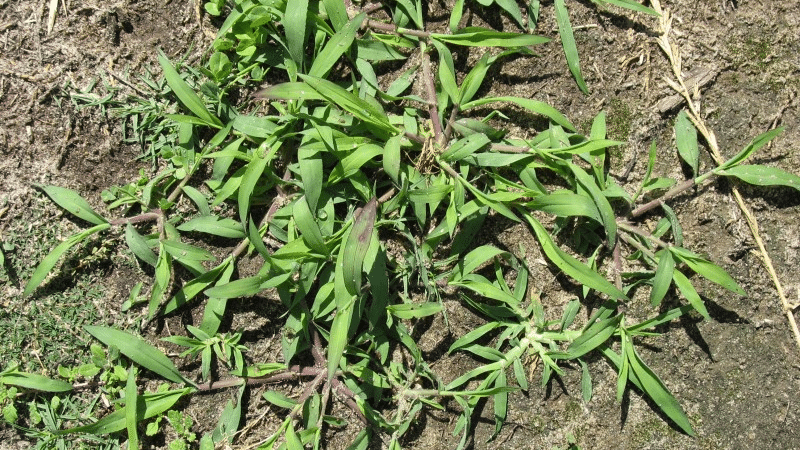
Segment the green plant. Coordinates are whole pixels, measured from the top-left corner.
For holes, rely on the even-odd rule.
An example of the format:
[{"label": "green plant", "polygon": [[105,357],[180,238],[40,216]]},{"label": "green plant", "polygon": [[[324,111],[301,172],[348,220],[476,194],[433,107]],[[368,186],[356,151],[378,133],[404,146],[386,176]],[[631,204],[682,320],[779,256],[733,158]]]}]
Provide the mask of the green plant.
[{"label": "green plant", "polygon": [[[146,301],[138,302],[138,287],[126,307],[145,303],[148,321],[206,301],[200,325],[186,328],[193,337],[171,336],[165,340],[188,348],[183,355],[201,355],[201,379],[210,380],[213,354],[231,369],[228,377],[200,384],[152,344],[130,333],[108,327],[86,326],[87,332],[131,361],[116,410],[100,419],[57,432],[104,434],[126,430],[130,446],[138,442],[138,422],[167,415],[183,445],[194,439],[181,415],[172,409],[181,398],[221,388],[239,388],[239,401],[228,403],[214,432],[200,439],[204,447],[232,440],[242,417],[241,396],[248,385],[300,379],[306,381],[302,394],[293,398],[271,389],[262,395],[271,405],[288,410],[285,421],[263,442],[261,448],[319,446],[328,427],[344,425],[343,419],[329,415],[331,401],[339,397],[367,427],[354,439],[353,448],[364,448],[376,432],[388,436],[389,448],[397,448],[422,408],[441,408],[445,398],[461,406],[454,430],[465,448],[471,436],[473,415],[482,398],[493,398],[496,437],[506,420],[509,393],[528,388],[532,360],[542,361],[542,385],[565,370],[563,362],[575,360],[583,368],[583,399],[591,399],[591,380],[584,357],[592,351],[603,355],[618,369],[617,398],[632,386],[651,398],[682,433],[695,434],[680,405],[636,349],[639,338],[656,334],[655,328],[693,310],[710,317],[690,277],[695,273],[740,296],[745,293],[723,269],[684,247],[680,222],[666,202],[717,177],[731,177],[755,184],[800,187],[800,178],[775,168],[743,164],[748,157],[780,133],[780,128],[758,136],[739,154],[716,167],[700,171],[696,129],[682,116],[675,125],[677,154],[692,170],[692,178],[679,181],[653,175],[656,153],[653,145],[645,179],[633,197],[604,170],[612,148],[623,143],[606,138],[606,114],[594,118],[589,135],[580,134],[562,113],[541,101],[509,96],[477,97],[490,66],[510,55],[530,55],[528,47],[548,41],[539,36],[471,27],[444,33],[427,33],[421,2],[400,1],[391,11],[391,24],[368,18],[368,10],[349,16],[343,1],[324,0],[311,9],[305,0],[235,1],[214,44],[215,50],[202,70],[175,66],[162,54],[159,58],[167,85],[182,109],[163,117],[176,125],[178,142],[162,153],[162,171],[104,195],[114,208],[124,207],[120,218],[105,217],[73,191],[53,186],[39,186],[56,203],[91,226],[56,246],[31,275],[24,294],[33,295],[66,251],[97,234],[124,237],[129,249],[154,275]],[[579,283],[559,320],[549,320],[541,302],[528,288],[529,267],[523,252],[473,242],[487,219],[526,225],[554,269]],[[459,337],[448,350],[475,355],[476,367],[451,379],[433,371],[408,328],[419,319],[444,313],[441,297],[453,295],[485,318],[485,324]],[[272,291],[284,310],[281,359],[246,363],[239,335],[220,332],[229,299],[251,296]],[[477,106],[509,104],[545,118],[549,124],[527,140],[507,137],[499,113],[475,117]],[[372,67],[381,61],[404,58],[415,51],[420,62],[393,80],[383,80]],[[456,46],[472,47],[483,55],[458,84],[451,49]],[[228,93],[260,82],[267,73],[277,82],[259,91],[257,104],[231,104]],[[636,321],[625,312],[636,291],[649,286],[650,318]],[[140,393],[138,368],[181,387]],[[235,275],[238,258],[255,254],[263,261],[257,271]],[[586,323],[575,320],[586,302],[600,303]],[[639,221],[657,207],[664,215],[651,229]],[[688,304],[668,308],[663,300],[677,291]],[[556,1],[560,27],[568,28],[563,2]],[[423,96],[408,94],[415,76]],[[220,2],[206,3],[211,14],[224,10]],[[392,351],[404,355],[403,364],[389,357]],[[623,272],[623,257],[637,270]]]}]

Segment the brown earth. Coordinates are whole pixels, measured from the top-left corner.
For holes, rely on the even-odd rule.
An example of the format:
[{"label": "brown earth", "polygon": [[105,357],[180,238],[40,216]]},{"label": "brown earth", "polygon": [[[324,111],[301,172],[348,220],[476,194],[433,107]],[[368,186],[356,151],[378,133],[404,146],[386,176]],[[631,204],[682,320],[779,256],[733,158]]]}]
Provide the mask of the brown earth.
[{"label": "brown earth", "polygon": [[[580,370],[568,370],[564,378],[542,389],[537,383],[540,371],[534,371],[530,392],[511,395],[508,422],[495,442],[485,443],[494,428],[489,407],[475,430],[473,448],[514,448],[547,449],[566,446],[570,434],[583,449],[800,449],[800,418],[797,395],[800,390],[799,350],[794,341],[773,285],[757,253],[749,230],[731,195],[731,185],[722,181],[675,199],[672,204],[682,222],[688,247],[722,265],[750,295],[739,298],[710,283],[700,284],[713,321],[685,318],[662,329],[665,334],[642,341],[642,358],[657,372],[685,409],[699,436],[693,439],[678,432],[636,390],[627,394],[621,405],[615,402],[616,373],[603,358],[590,361],[595,397],[587,404],[580,399]],[[76,226],[32,188],[32,182],[75,188],[100,209],[100,190],[134,180],[142,163],[136,160],[142,149],[124,141],[121,121],[98,108],[75,109],[69,95],[100,83],[90,91],[99,97],[114,89],[131,92],[123,81],[156,67],[155,58],[158,47],[173,59],[185,54],[196,63],[209,43],[209,20],[198,16],[196,3],[176,0],[122,0],[111,3],[77,0],[60,7],[52,32],[47,31],[49,1],[0,0],[0,207],[0,233],[43,216],[50,219],[32,225],[70,230]],[[590,96],[581,94],[569,74],[559,42],[551,2],[544,2],[537,32],[554,40],[535,49],[540,57],[510,59],[497,67],[487,91],[500,95],[514,95],[546,101],[584,128],[601,109],[607,111],[611,137],[629,142],[612,160],[611,174],[630,188],[642,179],[650,142],[658,142],[660,175],[683,178],[672,135],[672,122],[680,107],[664,108],[673,92],[661,78],[670,74],[668,63],[653,39],[657,34],[656,19],[581,1],[568,3]],[[800,71],[800,12],[793,0],[753,1],[676,1],[662,4],[674,14],[674,34],[687,74],[709,74],[699,97],[706,120],[717,136],[724,156],[732,156],[757,135],[779,124],[787,127],[782,136],[756,154],[754,161],[797,173],[800,163],[797,90]],[[791,299],[800,300],[800,277],[794,267],[800,260],[800,196],[796,190],[740,187],[760,224],[765,243]],[[254,362],[276,353],[279,346],[276,313],[248,304],[238,304],[231,328],[243,330]],[[459,442],[451,433],[454,415],[431,411],[420,416],[407,447],[448,450]],[[438,318],[420,330],[419,342],[430,355],[440,355],[434,366],[441,373],[461,373],[476,363],[462,355],[442,356],[451,339]],[[118,309],[134,282],[147,277],[131,269],[112,264],[98,280],[105,294],[103,318],[122,321]],[[533,275],[534,290],[541,290],[544,305],[556,316],[571,297],[544,264]],[[194,398],[187,407],[199,432],[212,429],[229,393]],[[531,261],[543,258],[527,231],[500,223],[491,225],[488,238],[516,249],[522,243]],[[258,424],[233,447],[243,447],[269,434],[273,415],[259,402],[260,392],[253,392],[247,419]],[[482,323],[454,301],[446,301],[451,330],[456,336]],[[3,307],[27,300],[20,297],[25,280],[10,280],[0,290]],[[0,428],[1,448],[27,448],[28,444],[13,429]],[[472,21],[503,27],[502,18],[477,10]],[[357,430],[352,426],[332,436],[328,448],[336,448]],[[18,248],[10,257],[24,257],[26,249]],[[704,153],[701,165],[709,168],[712,160]],[[524,137],[528,131],[519,127],[511,132]],[[166,323],[180,328],[180,317]]]}]

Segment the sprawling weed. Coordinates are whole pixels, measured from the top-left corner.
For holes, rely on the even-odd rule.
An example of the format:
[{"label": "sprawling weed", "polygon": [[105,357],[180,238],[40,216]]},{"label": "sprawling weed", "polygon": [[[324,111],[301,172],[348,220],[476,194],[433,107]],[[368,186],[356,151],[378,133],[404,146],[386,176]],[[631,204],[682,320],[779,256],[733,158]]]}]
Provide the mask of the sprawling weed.
[{"label": "sprawling weed", "polygon": [[[454,428],[464,448],[471,438],[473,413],[484,398],[493,398],[496,437],[506,420],[509,395],[529,387],[533,359],[540,362],[543,385],[567,369],[564,361],[576,361],[584,371],[584,399],[591,398],[591,379],[584,358],[589,352],[604,355],[618,371],[617,398],[632,386],[651,398],[674,426],[692,436],[692,422],[637,348],[637,337],[655,334],[655,328],[692,310],[710,317],[691,279],[697,274],[740,296],[746,294],[722,268],[684,247],[680,223],[666,201],[715,177],[734,177],[754,184],[799,186],[800,178],[773,168],[744,164],[747,157],[780,133],[779,128],[757,137],[741,153],[717,167],[700,168],[696,130],[684,115],[675,124],[677,153],[693,173],[691,179],[675,180],[654,175],[655,145],[642,186],[622,187],[605,170],[611,149],[624,143],[608,139],[605,113],[594,118],[589,135],[581,134],[559,111],[541,101],[511,96],[477,96],[491,66],[510,54],[525,56],[546,37],[460,25],[464,1],[455,2],[449,33],[428,33],[422,1],[404,0],[385,10],[391,21],[370,17],[371,11],[348,10],[340,0],[237,0],[228,11],[225,2],[206,2],[209,14],[227,14],[206,64],[200,69],[173,64],[164,54],[158,56],[173,108],[146,110],[175,133],[158,147],[162,171],[103,194],[119,214],[99,213],[73,191],[52,186],[40,186],[51,199],[88,225],[54,248],[30,276],[24,295],[33,295],[69,250],[97,236],[119,236],[153,276],[144,302],[132,295],[129,314],[142,313],[148,321],[205,303],[201,324],[166,340],[187,348],[185,355],[201,355],[200,377],[186,373],[153,344],[127,331],[86,325],[85,331],[132,362],[121,369],[116,410],[95,421],[76,416],[61,433],[105,434],[125,430],[132,446],[140,440],[138,422],[166,416],[184,442],[192,436],[185,419],[171,410],[181,398],[221,388],[237,388],[239,400],[251,384],[303,379],[306,388],[295,398],[267,389],[263,399],[288,413],[260,448],[319,446],[328,427],[344,424],[331,414],[330,403],[339,398],[365,426],[352,444],[358,449],[379,438],[395,450],[422,408],[441,408],[445,398],[461,406]],[[529,263],[520,252],[475,241],[483,223],[500,218],[527,226],[554,269],[579,283],[564,311],[548,314],[529,285]],[[409,332],[409,323],[444,312],[441,298],[450,294],[485,318],[485,324],[457,338],[448,351],[472,354],[481,364],[463,374],[437,374]],[[230,299],[252,296],[267,290],[275,292],[285,311],[281,354],[267,361],[247,361],[238,333],[222,329]],[[477,106],[510,104],[543,117],[549,124],[529,139],[510,138],[491,118],[474,115]],[[203,448],[232,441],[243,417],[243,402],[229,402],[215,430],[201,438]],[[571,72],[585,91],[564,0],[555,0],[559,29]],[[4,385],[43,391],[71,388],[71,384],[16,371],[0,377]],[[625,313],[634,290],[649,289],[650,318],[636,321]],[[464,76],[458,76],[451,54],[455,47],[470,47],[483,54]],[[375,64],[412,57],[418,63],[400,75],[377,75]],[[173,384],[154,392],[139,392],[141,369]],[[244,255],[257,255],[262,263],[256,272],[239,277],[236,262]],[[525,26],[516,2],[494,0],[513,20]],[[252,101],[232,102],[230,93],[251,90],[267,79]],[[571,249],[556,232],[568,226],[579,237]],[[598,304],[584,324],[575,320],[588,303]],[[640,219],[654,210],[663,217],[650,228]],[[604,1],[654,14],[632,1]],[[211,241],[229,243],[224,253],[209,251]],[[667,297],[682,297],[683,306],[666,308]],[[622,271],[623,257],[636,267],[635,273]],[[531,17],[538,17],[538,2],[531,2]],[[220,377],[211,365],[229,373]],[[389,355],[404,354],[403,363]]]}]

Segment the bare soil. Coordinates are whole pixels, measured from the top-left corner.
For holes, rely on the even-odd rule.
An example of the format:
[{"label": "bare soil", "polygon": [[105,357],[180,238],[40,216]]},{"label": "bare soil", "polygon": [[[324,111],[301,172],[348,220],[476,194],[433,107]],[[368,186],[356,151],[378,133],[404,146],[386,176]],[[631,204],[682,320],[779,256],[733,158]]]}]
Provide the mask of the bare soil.
[{"label": "bare soil", "polygon": [[[663,335],[643,340],[642,356],[682,404],[699,435],[694,439],[680,433],[637,391],[629,391],[621,405],[615,402],[616,373],[602,357],[589,361],[595,389],[592,401],[584,404],[580,394],[580,369],[567,370],[566,376],[543,388],[537,382],[542,373],[532,367],[531,390],[511,396],[508,422],[496,441],[485,443],[495,426],[489,407],[476,426],[473,448],[547,449],[566,446],[570,434],[583,449],[800,449],[800,366],[797,348],[773,286],[725,180],[675,199],[672,204],[682,222],[688,247],[722,265],[750,295],[740,298],[706,282],[701,289],[713,321],[687,317],[660,330]],[[143,150],[124,141],[121,121],[98,108],[75,109],[69,95],[99,82],[91,92],[103,95],[110,88],[131,89],[121,81],[156,68],[155,59],[159,47],[171,58],[188,55],[188,61],[198,61],[215,30],[193,1],[171,0],[70,1],[60,6],[53,30],[48,32],[48,0],[0,0],[0,233],[32,219],[35,209],[48,208],[53,220],[38,227],[75,227],[54,205],[42,201],[32,183],[54,184],[75,189],[101,210],[100,190],[134,180],[145,164],[136,160]],[[510,59],[494,68],[486,92],[545,100],[585,129],[598,111],[607,110],[611,137],[629,142],[612,160],[611,175],[634,186],[643,178],[650,143],[656,140],[659,152],[658,174],[684,178],[672,135],[672,123],[681,106],[669,98],[674,94],[662,77],[670,74],[668,63],[654,40],[658,29],[654,18],[580,1],[568,2],[583,70],[591,95],[582,95],[569,74],[560,45],[551,2],[544,2],[537,32],[554,40],[535,49],[540,57]],[[800,14],[795,1],[675,0],[662,4],[676,16],[673,25],[687,74],[706,75],[697,93],[708,124],[715,132],[725,157],[734,155],[756,135],[778,125],[786,125],[786,132],[754,157],[756,163],[773,165],[797,174],[800,163],[797,90],[800,77]],[[800,300],[800,196],[796,190],[740,187],[754,212],[777,272],[791,299]],[[443,354],[453,338],[483,323],[455,301],[446,301],[450,330],[438,318],[417,328],[419,342],[439,373],[461,374],[477,363],[464,356]],[[264,361],[279,352],[280,333],[277,315],[267,299],[237,304],[231,328],[245,331],[251,361]],[[421,449],[450,449],[459,443],[452,433],[454,414],[428,411],[420,416],[407,447]],[[147,277],[125,265],[109,264],[98,281],[106,295],[100,307],[109,322],[121,321],[119,309],[133,283]],[[249,394],[247,424],[255,425],[233,445],[241,449],[269,434],[277,417],[260,402],[260,391]],[[515,249],[522,244],[531,260],[544,259],[526,229],[500,222],[491,225],[484,239]],[[195,397],[187,406],[199,433],[212,429],[231,392]],[[544,263],[533,276],[534,289],[540,291],[545,305],[557,314],[572,296],[563,290],[562,281]],[[0,290],[2,305],[31,301],[20,296],[25,280],[9,280]],[[11,428],[0,428],[0,448],[26,448],[31,444]],[[470,22],[514,29],[494,12],[474,9]],[[351,426],[333,433],[328,448],[338,448],[358,431],[357,420]],[[191,320],[192,312],[168,319],[161,327],[179,327]],[[457,65],[469,69],[470,55],[456,55]],[[520,126],[511,132],[522,137],[531,132]],[[26,250],[19,248],[9,257],[24,258]],[[709,168],[712,162],[705,153],[700,165]],[[447,11],[441,1],[431,8]]]}]

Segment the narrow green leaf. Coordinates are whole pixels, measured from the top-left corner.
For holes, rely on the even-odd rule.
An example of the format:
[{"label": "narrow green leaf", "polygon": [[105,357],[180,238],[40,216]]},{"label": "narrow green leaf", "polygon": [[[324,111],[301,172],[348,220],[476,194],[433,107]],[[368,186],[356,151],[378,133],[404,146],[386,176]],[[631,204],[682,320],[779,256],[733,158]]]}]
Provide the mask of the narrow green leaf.
[{"label": "narrow green leaf", "polygon": [[164,240],[160,242],[163,244],[165,250],[176,260],[203,261],[210,261],[216,259],[209,251],[181,242],[170,240]]},{"label": "narrow green leaf", "polygon": [[738,165],[745,161],[750,155],[779,135],[784,131],[784,127],[779,127],[761,134],[755,138],[741,151],[736,155],[722,164],[715,172],[727,169]]},{"label": "narrow green leaf", "polygon": [[135,380],[136,376],[135,366],[131,365],[128,370],[128,376],[125,391],[125,412],[126,426],[128,434],[128,448],[133,449],[139,448],[139,442],[137,426],[139,420],[141,416],[139,405],[139,396]]},{"label": "narrow green leaf", "polygon": [[303,183],[303,190],[305,195],[305,199],[311,211],[316,211],[318,201],[321,195],[324,180],[323,175],[323,165],[321,153],[306,146],[302,146],[297,149],[299,164],[300,179]]},{"label": "narrow green leaf", "polygon": [[627,359],[630,364],[631,375],[636,377],[639,381],[643,390],[669,418],[685,432],[688,436],[696,436],[688,419],[680,405],[674,397],[668,390],[658,376],[642,361],[632,345],[627,349]]},{"label": "narrow green leaf", "polygon": [[569,167],[575,177],[577,182],[589,193],[594,203],[601,218],[601,222],[605,229],[606,233],[606,244],[609,249],[613,249],[616,244],[617,227],[616,222],[616,215],[608,200],[602,192],[595,182],[594,178],[589,175],[581,168],[576,165],[569,163]]},{"label": "narrow green leaf", "polygon": [[312,77],[306,75],[298,74],[306,84],[323,96],[326,100],[352,114],[357,118],[372,125],[385,132],[391,134],[396,134],[400,131],[390,123],[385,112],[377,106],[377,103],[371,103],[361,99],[338,85],[334,83],[324,79]]},{"label": "narrow green leaf", "polygon": [[374,228],[377,211],[377,200],[374,196],[367,204],[356,213],[351,230],[344,244],[342,255],[343,261],[337,261],[337,265],[341,264],[343,279],[348,292],[352,295],[356,295],[360,292],[364,258],[369,247]]},{"label": "narrow green leaf", "polygon": [[438,313],[443,309],[443,305],[439,302],[424,302],[426,303],[400,304],[387,306],[387,311],[399,319],[415,319],[433,315]]},{"label": "narrow green leaf", "polygon": [[309,207],[305,197],[301,197],[294,204],[292,208],[293,216],[297,227],[310,248],[322,255],[328,255],[329,251],[325,243],[319,227],[316,220]]},{"label": "narrow green leaf", "polygon": [[274,156],[281,143],[274,144],[269,141],[265,141],[257,149],[253,158],[247,165],[238,190],[238,203],[240,215],[240,220],[243,225],[247,223],[247,219],[250,209],[250,198],[258,181],[266,170],[267,166]]},{"label": "narrow green leaf", "polygon": [[653,279],[653,285],[650,296],[650,301],[653,306],[658,306],[661,302],[666,294],[672,282],[674,266],[675,266],[675,262],[671,253],[667,250],[661,250],[660,254],[658,266]]},{"label": "narrow green leaf", "polygon": [[575,131],[575,127],[570,123],[568,119],[557,110],[551,106],[543,102],[531,99],[509,96],[502,96],[498,97],[486,97],[477,99],[461,105],[461,109],[465,111],[472,108],[495,102],[510,102],[537,114],[543,115],[555,123],[570,131]]},{"label": "narrow green leaf", "polygon": [[677,270],[672,273],[672,278],[677,288],[689,302],[692,307],[697,311],[707,320],[712,320],[705,306],[703,301],[689,280],[684,274]]},{"label": "narrow green leaf", "polygon": [[557,22],[562,45],[569,68],[580,89],[584,94],[588,94],[589,92],[581,73],[578,51],[575,41],[572,28],[569,17],[569,13],[566,7],[564,0],[555,0],[554,2]]},{"label": "narrow green leaf", "polygon": [[631,10],[648,14],[654,16],[660,16],[656,11],[641,4],[633,0],[592,0],[596,3],[600,2],[609,4],[617,6]]},{"label": "narrow green leaf", "polygon": [[465,27],[452,34],[445,34],[431,33],[430,38],[441,42],[465,46],[494,47],[526,47],[546,43],[551,39],[540,36],[528,34],[501,32],[479,27]]},{"label": "narrow green leaf", "polygon": [[185,378],[177,369],[169,358],[164,355],[161,351],[142,339],[129,333],[112,328],[99,326],[85,326],[85,330],[107,346],[115,346],[123,354],[134,362],[172,382],[196,386],[193,382]]},{"label": "narrow green leaf", "polygon": [[44,280],[60,258],[66,251],[94,234],[104,230],[109,229],[111,225],[107,223],[102,223],[91,228],[77,233],[55,247],[42,261],[36,268],[26,286],[22,296],[29,296]]},{"label": "narrow green leaf", "polygon": [[581,381],[582,395],[583,401],[587,403],[591,400],[593,392],[591,375],[589,371],[588,366],[582,359],[578,359],[581,366],[581,374],[582,372]]},{"label": "narrow green leaf", "polygon": [[597,273],[575,258],[558,248],[550,237],[547,231],[534,217],[529,214],[525,214],[525,217],[531,225],[547,257],[562,271],[579,282],[593,289],[606,294],[613,299],[627,301],[626,295]]},{"label": "narrow green leaf", "polygon": [[472,134],[453,143],[441,156],[445,161],[452,162],[458,161],[488,146],[491,142],[487,136],[483,134]]},{"label": "narrow green leaf", "polygon": [[229,218],[223,218],[213,215],[204,215],[193,218],[177,227],[178,230],[188,232],[199,232],[222,237],[241,239],[246,236],[242,228],[241,223]]},{"label": "narrow green leaf", "polygon": [[739,165],[723,170],[716,171],[719,175],[728,176],[732,176],[750,184],[762,186],[773,186],[777,185],[790,187],[795,189],[800,190],[800,177],[778,168],[760,165]]},{"label": "narrow green leaf", "polygon": [[252,138],[265,139],[273,135],[278,126],[266,117],[254,116],[240,114],[235,117],[231,125],[233,129],[243,134]]},{"label": "narrow green leaf", "polygon": [[583,331],[581,335],[571,343],[567,351],[570,358],[578,358],[593,350],[608,340],[616,331],[622,316],[618,315],[593,323],[590,327]]},{"label": "narrow green leaf", "polygon": [[449,27],[451,32],[454,33],[458,30],[458,26],[463,14],[464,0],[457,0],[453,6],[449,21]]},{"label": "narrow green leaf", "polygon": [[206,108],[202,100],[194,91],[183,79],[163,53],[159,52],[158,60],[163,70],[165,79],[172,90],[184,106],[207,125],[222,129],[223,125],[219,118],[210,113]]},{"label": "narrow green leaf", "polygon": [[329,20],[330,20],[333,25],[334,30],[339,31],[348,23],[348,16],[345,3],[339,0],[323,0],[323,4]]},{"label": "narrow green leaf", "polygon": [[[187,185],[185,185],[180,188],[186,196],[187,196],[194,202],[198,209],[198,212],[202,215],[210,215],[211,211],[209,206],[208,201],[205,195],[195,188]],[[220,133],[224,132],[223,129]]]},{"label": "narrow green leaf", "polygon": [[478,339],[484,337],[488,332],[503,325],[499,322],[493,321],[494,322],[489,322],[469,332],[455,341],[448,349],[448,354],[452,353],[474,343]]},{"label": "narrow green leaf", "polygon": [[308,33],[306,28],[307,22],[307,15],[309,11],[309,0],[287,0],[283,20],[284,32],[286,36],[286,44],[291,58],[299,69],[303,68],[305,51],[304,50],[306,37]]},{"label": "narrow green leaf", "polygon": [[107,223],[108,221],[92,209],[90,204],[76,192],[70,189],[54,186],[43,185],[37,184],[36,186],[43,190],[53,201],[73,215],[79,218],[96,225]]},{"label": "narrow green leaf", "polygon": [[709,280],[731,291],[740,295],[747,296],[746,292],[741,288],[731,276],[720,267],[692,252],[683,248],[677,247],[669,247],[670,252],[678,259],[686,264],[694,271]]},{"label": "narrow green leaf", "polygon": [[569,192],[556,192],[551,194],[539,196],[533,199],[528,205],[531,209],[543,211],[561,217],[573,217],[580,216],[592,218],[597,222],[602,224],[602,219],[596,206],[592,199],[585,195],[576,194]]},{"label": "narrow green leaf", "polygon": [[346,346],[349,339],[348,333],[352,319],[354,308],[354,302],[350,301],[344,308],[340,308],[336,311],[330,331],[327,359],[328,380],[332,380],[339,367]]},{"label": "narrow green leaf", "polygon": [[356,33],[361,26],[366,17],[366,13],[362,12],[356,16],[350,21],[333,36],[317,56],[313,63],[307,75],[320,78],[325,78],[329,72],[343,54],[351,47],[356,35]]},{"label": "narrow green leaf", "polygon": [[384,169],[396,185],[400,185],[401,144],[401,138],[399,134],[390,138],[385,144],[382,161]]},{"label": "narrow green leaf", "polygon": [[67,392],[72,390],[73,386],[69,383],[65,381],[52,379],[42,375],[22,372],[14,370],[3,372],[0,376],[0,384],[5,385],[16,386],[28,389],[44,392]]},{"label": "narrow green leaf", "polygon": [[325,97],[304,82],[287,82],[274,85],[258,92],[255,96],[259,98],[271,100],[325,100]]},{"label": "narrow green leaf", "polygon": [[699,161],[699,152],[697,138],[697,130],[689,119],[685,110],[681,110],[676,119],[674,129],[676,140],[676,144],[680,157],[692,168],[692,177],[696,177],[698,173]]}]

